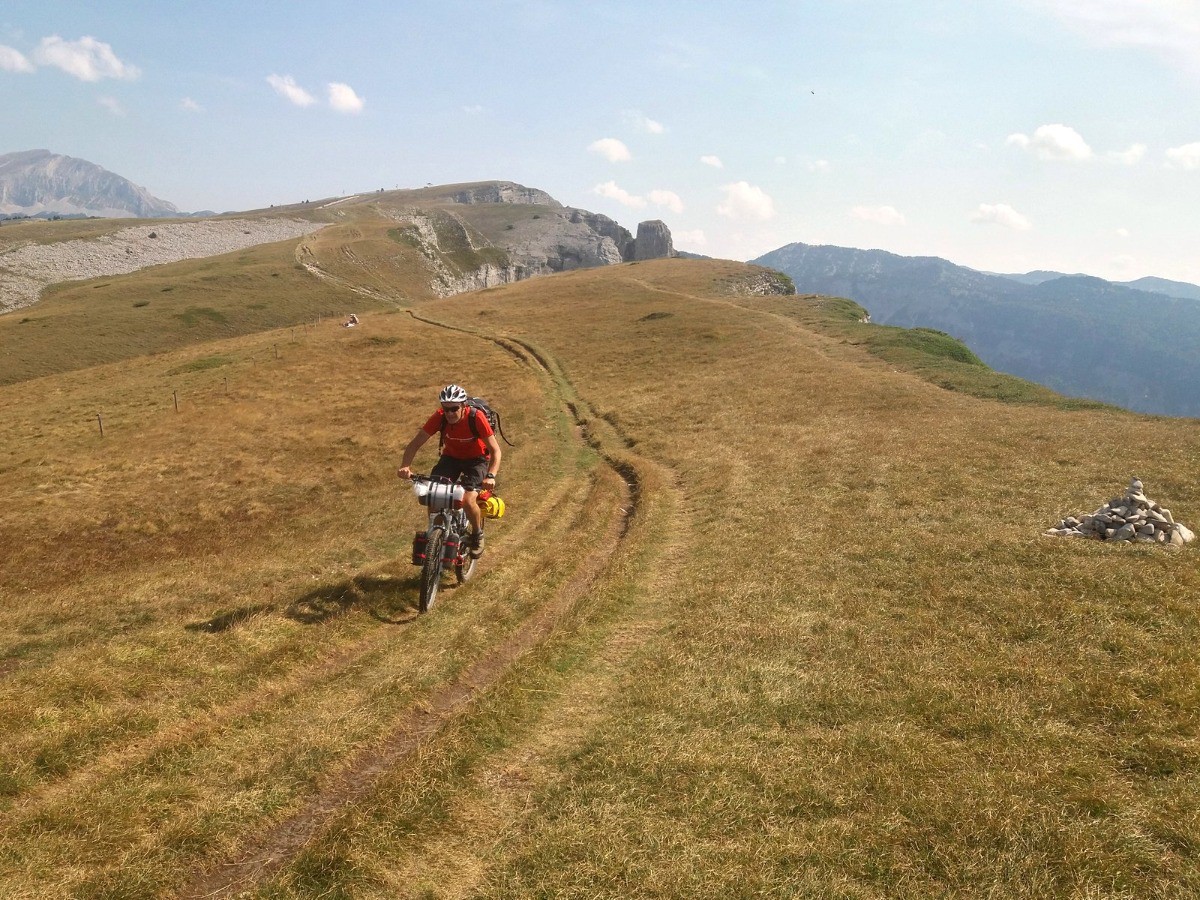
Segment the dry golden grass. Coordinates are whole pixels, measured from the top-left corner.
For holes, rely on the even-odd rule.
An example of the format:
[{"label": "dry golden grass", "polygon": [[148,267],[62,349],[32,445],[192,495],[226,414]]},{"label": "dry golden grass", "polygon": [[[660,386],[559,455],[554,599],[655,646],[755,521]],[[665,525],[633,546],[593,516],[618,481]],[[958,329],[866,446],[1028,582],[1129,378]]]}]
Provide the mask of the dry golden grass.
[{"label": "dry golden grass", "polygon": [[[0,388],[5,437],[0,446],[0,530],[22,549],[4,558],[0,697],[7,806],[0,821],[0,891],[7,896],[102,897],[166,895],[263,839],[386,737],[396,723],[553,604],[568,604],[558,628],[317,829],[303,849],[246,891],[256,897],[646,896],[651,897],[1189,897],[1200,889],[1196,553],[1040,538],[1057,517],[1097,507],[1135,475],[1185,523],[1200,522],[1200,427],[1193,421],[980,400],[915,377],[772,299],[738,296],[739,264],[673,260],[556,276],[422,306],[420,313],[460,330],[451,333],[402,313],[369,315],[362,330],[323,329],[269,354],[279,335],[261,334]],[[502,489],[511,511],[490,544],[487,572],[416,621],[407,543],[420,515],[398,491],[391,470],[438,384],[453,379],[498,401],[520,446],[506,457]],[[636,480],[636,511],[620,544],[576,596],[567,590],[587,569],[623,501],[613,468]],[[571,431],[563,403],[583,422],[586,446]],[[107,410],[105,438],[93,431],[96,410]]]}]

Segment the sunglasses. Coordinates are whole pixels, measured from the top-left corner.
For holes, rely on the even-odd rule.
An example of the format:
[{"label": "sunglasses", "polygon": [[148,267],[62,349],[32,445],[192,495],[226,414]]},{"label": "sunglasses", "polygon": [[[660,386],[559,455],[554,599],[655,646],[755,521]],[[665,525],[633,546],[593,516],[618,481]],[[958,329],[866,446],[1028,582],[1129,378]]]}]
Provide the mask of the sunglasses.
[{"label": "sunglasses", "polygon": [[444,405],[441,407],[444,412],[453,413],[461,411],[462,407],[461,405],[454,405],[448,406]]}]

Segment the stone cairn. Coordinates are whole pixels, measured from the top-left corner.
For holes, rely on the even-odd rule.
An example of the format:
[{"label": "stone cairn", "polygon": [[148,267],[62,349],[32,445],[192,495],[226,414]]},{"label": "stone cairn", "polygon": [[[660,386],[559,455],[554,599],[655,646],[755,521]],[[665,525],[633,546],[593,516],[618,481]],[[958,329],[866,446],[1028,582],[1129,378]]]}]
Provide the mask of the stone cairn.
[{"label": "stone cairn", "polygon": [[1044,532],[1045,536],[1082,537],[1108,541],[1154,543],[1180,548],[1195,539],[1193,532],[1181,523],[1176,522],[1169,510],[1150,500],[1143,492],[1143,483],[1135,477],[1123,497],[1114,498],[1092,514],[1079,517],[1070,516],[1062,520],[1059,525]]}]

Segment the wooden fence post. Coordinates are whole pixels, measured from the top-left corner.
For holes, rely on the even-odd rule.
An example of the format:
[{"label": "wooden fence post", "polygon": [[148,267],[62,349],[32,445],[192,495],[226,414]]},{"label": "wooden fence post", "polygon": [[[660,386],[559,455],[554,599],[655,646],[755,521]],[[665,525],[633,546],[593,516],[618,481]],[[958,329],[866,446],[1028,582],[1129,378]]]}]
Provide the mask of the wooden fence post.
[{"label": "wooden fence post", "polygon": [[99,426],[100,434],[102,438],[104,435],[103,423],[101,414],[97,414],[97,418]]},{"label": "wooden fence post", "polygon": [[177,412],[179,411],[179,407],[177,393],[176,391],[173,391],[173,398],[175,411]]}]

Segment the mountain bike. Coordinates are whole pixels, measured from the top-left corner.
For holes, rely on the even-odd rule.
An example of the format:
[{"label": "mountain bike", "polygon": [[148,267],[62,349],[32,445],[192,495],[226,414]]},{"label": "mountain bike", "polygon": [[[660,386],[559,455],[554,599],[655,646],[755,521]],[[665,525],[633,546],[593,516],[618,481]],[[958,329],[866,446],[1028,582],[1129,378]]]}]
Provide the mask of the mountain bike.
[{"label": "mountain bike", "polygon": [[427,507],[429,515],[427,530],[416,534],[413,545],[413,564],[421,566],[419,605],[420,612],[425,613],[434,605],[445,569],[452,568],[458,584],[466,582],[474,572],[478,560],[469,554],[471,526],[463,507],[464,487],[445,478],[434,479],[426,475],[414,474],[412,478],[414,494],[421,505]]}]

